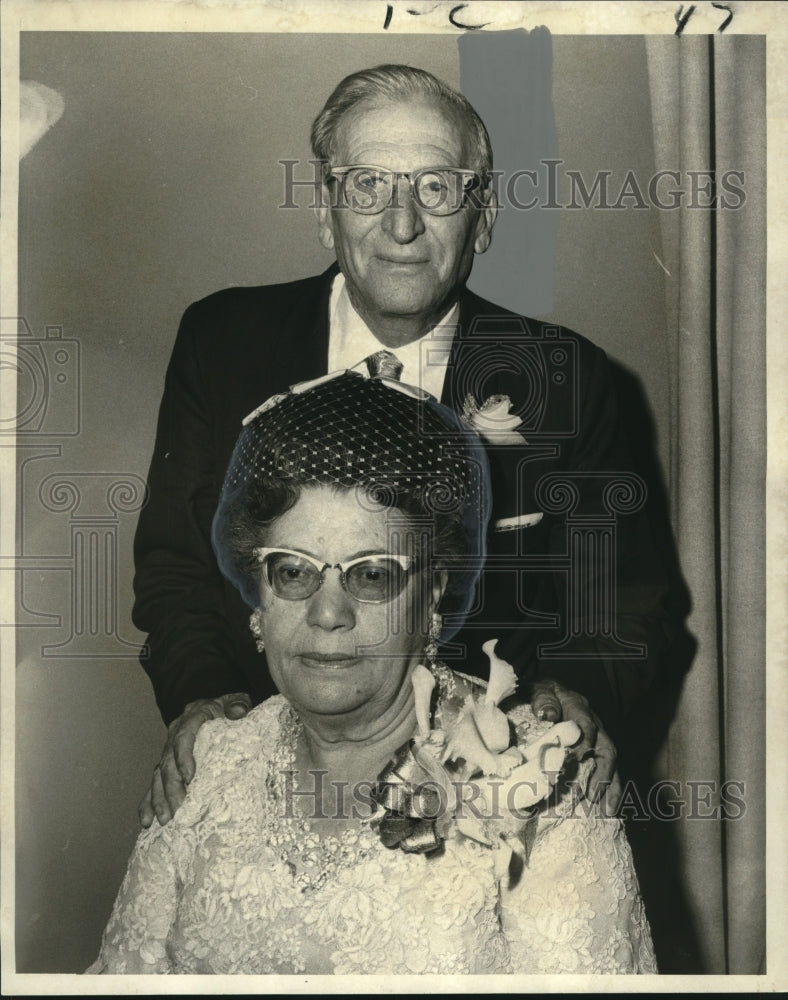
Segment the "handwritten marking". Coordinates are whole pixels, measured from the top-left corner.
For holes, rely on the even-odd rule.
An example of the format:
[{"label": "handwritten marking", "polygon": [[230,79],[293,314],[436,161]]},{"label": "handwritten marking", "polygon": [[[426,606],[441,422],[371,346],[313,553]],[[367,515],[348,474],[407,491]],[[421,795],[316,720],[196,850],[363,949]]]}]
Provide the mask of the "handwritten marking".
[{"label": "handwritten marking", "polygon": [[724,10],[728,12],[728,16],[717,29],[718,33],[722,33],[732,21],[734,16],[732,8],[726,4],[717,2],[712,2],[713,7],[720,10]]},{"label": "handwritten marking", "polygon": [[460,23],[455,19],[455,15],[467,7],[467,2],[453,7],[449,13],[449,20],[452,25],[462,30],[477,30],[486,26],[490,22],[485,22],[482,24],[472,25]]},{"label": "handwritten marking", "polygon": [[686,15],[682,16],[684,9],[684,5],[682,4],[674,15],[674,19],[677,25],[675,36],[680,36],[682,33],[686,25],[696,8],[694,4],[689,6]]}]

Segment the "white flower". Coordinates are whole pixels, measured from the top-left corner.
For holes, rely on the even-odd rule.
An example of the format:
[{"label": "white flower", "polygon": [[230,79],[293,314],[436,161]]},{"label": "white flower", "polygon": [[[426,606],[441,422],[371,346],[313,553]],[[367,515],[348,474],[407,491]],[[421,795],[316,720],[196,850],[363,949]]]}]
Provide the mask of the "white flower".
[{"label": "white flower", "polygon": [[435,679],[431,672],[424,666],[420,664],[415,668],[411,678],[415,699],[415,709],[419,734],[424,739],[428,738],[430,731],[430,700],[435,684]]},{"label": "white flower", "polygon": [[522,422],[519,416],[509,413],[513,403],[507,395],[494,395],[489,397],[479,405],[472,393],[468,394],[463,405],[463,419],[490,444],[528,444],[523,435],[515,430]]},{"label": "white flower", "polygon": [[484,701],[496,706],[515,692],[518,684],[516,675],[511,665],[496,655],[495,650],[498,640],[490,639],[481,645],[490,662],[490,671],[488,684]]}]

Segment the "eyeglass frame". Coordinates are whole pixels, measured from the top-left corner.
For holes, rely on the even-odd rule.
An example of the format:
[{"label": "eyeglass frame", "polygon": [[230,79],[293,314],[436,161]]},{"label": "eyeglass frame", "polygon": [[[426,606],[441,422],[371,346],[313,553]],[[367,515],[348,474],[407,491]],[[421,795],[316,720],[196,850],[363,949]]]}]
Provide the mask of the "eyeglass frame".
[{"label": "eyeglass frame", "polygon": [[[468,194],[483,182],[476,171],[470,169],[451,166],[440,166],[424,167],[409,171],[399,171],[373,164],[352,164],[331,168],[326,175],[328,179],[340,181],[345,204],[351,211],[361,215],[379,215],[395,202],[399,178],[404,177],[408,181],[411,197],[421,210],[438,217],[447,217],[455,214],[465,208]],[[364,210],[353,206],[348,200],[344,187],[349,172],[356,169],[377,171],[382,174],[392,175],[397,178],[397,183],[392,185],[390,198],[373,209]],[[445,212],[437,212],[422,203],[416,193],[416,184],[421,175],[448,171],[469,179],[471,183],[464,182],[461,201],[457,207]]]},{"label": "eyeglass frame", "polygon": [[[253,548],[253,554],[263,570],[263,575],[273,594],[281,599],[289,601],[303,601],[317,593],[325,581],[325,570],[330,569],[338,569],[340,573],[340,582],[346,593],[359,603],[366,604],[383,604],[388,603],[400,595],[407,586],[410,574],[417,571],[419,561],[416,556],[387,553],[372,554],[361,556],[343,563],[339,562],[335,564],[323,563],[317,558],[300,551],[277,547],[260,547]],[[367,561],[372,562],[377,559],[392,560],[404,571],[404,583],[395,594],[380,600],[366,600],[357,596],[347,587],[346,573],[355,566]],[[275,590],[264,568],[265,558],[275,553],[295,556],[313,565],[318,571],[318,583],[314,590],[302,597],[286,597]]]}]

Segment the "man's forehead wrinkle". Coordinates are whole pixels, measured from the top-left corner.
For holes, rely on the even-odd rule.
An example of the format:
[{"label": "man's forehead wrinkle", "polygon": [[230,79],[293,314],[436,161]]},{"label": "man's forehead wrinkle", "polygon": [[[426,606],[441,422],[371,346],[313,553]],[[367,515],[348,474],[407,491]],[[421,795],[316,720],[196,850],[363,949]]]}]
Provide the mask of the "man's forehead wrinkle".
[{"label": "man's forehead wrinkle", "polygon": [[[390,167],[394,169],[412,169],[422,166],[464,166],[465,134],[461,124],[449,110],[434,102],[416,102],[412,105],[365,105],[348,113],[338,131],[335,154],[344,164],[363,163]],[[380,162],[380,156],[396,158],[396,162]]]},{"label": "man's forehead wrinkle", "polygon": [[423,143],[388,142],[380,140],[347,145],[350,155],[349,162],[397,168],[403,164],[410,168],[426,166],[461,166],[457,153],[439,144]]}]

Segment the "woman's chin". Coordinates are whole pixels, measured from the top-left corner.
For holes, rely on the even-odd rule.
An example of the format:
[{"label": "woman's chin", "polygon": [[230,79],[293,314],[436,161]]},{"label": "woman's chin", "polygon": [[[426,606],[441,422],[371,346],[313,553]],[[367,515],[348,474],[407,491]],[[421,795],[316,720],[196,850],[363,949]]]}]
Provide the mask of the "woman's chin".
[{"label": "woman's chin", "polygon": [[290,648],[285,648],[286,635],[274,649],[267,643],[268,664],[271,676],[280,694],[287,699],[296,711],[314,716],[334,716],[351,713],[357,718],[366,715],[365,709],[385,725],[388,711],[408,696],[410,689],[408,678],[410,667],[418,661],[423,642],[421,636],[397,636],[394,642],[376,642],[370,629],[364,635],[352,636],[299,635],[292,637]]},{"label": "woman's chin", "polygon": [[293,707],[300,714],[314,720],[324,719],[328,720],[349,719],[360,719],[366,716],[364,710],[371,702],[371,698],[366,697],[363,691],[347,689],[343,691],[337,690],[305,693],[303,697],[288,699]]},{"label": "woman's chin", "polygon": [[339,713],[352,711],[367,700],[367,696],[372,696],[372,685],[365,683],[359,669],[350,667],[318,668],[300,662],[297,674],[294,670],[280,689],[281,694],[298,710],[303,710],[310,713],[333,715]]},{"label": "woman's chin", "polygon": [[366,705],[373,714],[379,714],[382,704],[386,704],[401,684],[401,678],[395,683],[390,671],[382,669],[379,663],[360,658],[352,663],[343,660],[344,665],[334,664],[315,664],[306,659],[299,657],[279,688],[280,692],[296,710],[314,716],[332,717],[363,713]]}]

